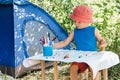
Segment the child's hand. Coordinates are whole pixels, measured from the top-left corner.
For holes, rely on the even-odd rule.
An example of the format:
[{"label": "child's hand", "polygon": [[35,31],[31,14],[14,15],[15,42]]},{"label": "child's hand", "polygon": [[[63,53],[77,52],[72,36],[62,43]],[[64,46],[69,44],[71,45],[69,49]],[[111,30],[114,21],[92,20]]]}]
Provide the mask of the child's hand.
[{"label": "child's hand", "polygon": [[106,41],[102,40],[99,42],[99,47],[103,49],[103,48],[107,47],[107,45]]}]

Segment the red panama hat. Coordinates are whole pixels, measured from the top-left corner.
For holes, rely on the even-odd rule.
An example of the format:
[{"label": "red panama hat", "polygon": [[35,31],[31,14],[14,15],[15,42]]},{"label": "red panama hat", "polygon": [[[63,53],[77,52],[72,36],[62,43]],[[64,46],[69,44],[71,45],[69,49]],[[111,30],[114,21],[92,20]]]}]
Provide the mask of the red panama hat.
[{"label": "red panama hat", "polygon": [[75,21],[83,22],[92,23],[93,22],[92,15],[92,11],[88,6],[84,5],[80,5],[78,6],[74,9],[72,14],[70,16],[71,19]]}]

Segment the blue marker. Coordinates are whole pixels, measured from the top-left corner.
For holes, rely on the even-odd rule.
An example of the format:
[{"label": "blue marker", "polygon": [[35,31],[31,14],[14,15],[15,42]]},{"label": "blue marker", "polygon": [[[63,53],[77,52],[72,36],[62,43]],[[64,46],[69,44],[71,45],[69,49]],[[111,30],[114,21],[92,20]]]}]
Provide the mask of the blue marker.
[{"label": "blue marker", "polygon": [[52,40],[50,40],[49,45],[52,45]]}]

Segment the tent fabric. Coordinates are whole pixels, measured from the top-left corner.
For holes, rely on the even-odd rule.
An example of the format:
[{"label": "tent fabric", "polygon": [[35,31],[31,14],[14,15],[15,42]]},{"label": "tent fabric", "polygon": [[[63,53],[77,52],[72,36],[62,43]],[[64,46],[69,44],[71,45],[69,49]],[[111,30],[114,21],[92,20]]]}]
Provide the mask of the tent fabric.
[{"label": "tent fabric", "polygon": [[0,0],[0,4],[12,4],[13,0]]},{"label": "tent fabric", "polygon": [[[38,51],[39,47],[41,49],[43,48],[39,45],[35,45],[38,44],[40,44],[36,41],[38,41],[41,36],[42,38],[42,32],[45,36],[47,31],[51,33],[52,37],[56,36],[57,37],[57,41],[60,41],[66,39],[68,35],[66,31],[60,26],[54,18],[43,9],[42,8],[35,5],[31,3],[24,0],[14,0],[15,1],[11,3],[7,3],[7,1],[9,1],[11,2],[12,0],[0,0],[0,21],[0,38],[1,36],[0,43],[0,70],[4,70],[5,67],[8,67],[8,70],[13,71],[11,70],[16,71],[12,74],[15,76],[16,72],[19,72],[14,70],[17,68],[20,69],[22,64],[23,64],[24,59],[25,59],[30,56],[35,55],[39,53]],[[67,45],[69,46],[64,47],[64,49],[69,49],[71,48],[71,44]],[[36,48],[32,50],[33,45],[34,46],[34,44]],[[39,32],[38,30],[41,28],[44,28]],[[38,36],[35,35],[37,34]],[[35,51],[36,49],[36,53]],[[36,32],[38,33],[35,33]]]},{"label": "tent fabric", "polygon": [[0,65],[10,66],[14,66],[15,65],[14,60],[15,60],[14,51],[14,35],[13,37],[14,33],[14,29],[13,14],[13,8],[12,4],[10,4],[2,5],[4,4],[0,5],[0,39],[1,37],[0,42]]},{"label": "tent fabric", "polygon": [[[23,40],[24,34],[25,25],[27,21],[37,21],[44,24],[47,27],[55,34],[55,37],[56,35],[59,41],[66,39],[67,35],[68,36],[66,31],[55,21],[55,19],[50,16],[46,11],[41,8],[36,6],[37,5],[33,5],[33,4],[28,2],[28,3],[24,5],[20,5],[15,3],[14,6],[14,22],[15,22],[14,24],[15,28],[14,26],[15,36],[15,51],[16,57],[15,57],[17,61],[14,62],[16,62],[15,66],[17,66],[23,62],[20,61],[18,61],[18,59],[22,59],[22,61],[25,60],[23,59],[27,57],[24,55],[28,55],[28,54],[25,47],[26,47],[26,42]],[[70,45],[69,45],[66,47],[64,48],[70,49]],[[21,50],[18,49],[21,48]],[[25,54],[21,54],[22,53],[23,53]],[[20,55],[22,56],[17,56]],[[22,43],[24,44],[21,44]]]}]

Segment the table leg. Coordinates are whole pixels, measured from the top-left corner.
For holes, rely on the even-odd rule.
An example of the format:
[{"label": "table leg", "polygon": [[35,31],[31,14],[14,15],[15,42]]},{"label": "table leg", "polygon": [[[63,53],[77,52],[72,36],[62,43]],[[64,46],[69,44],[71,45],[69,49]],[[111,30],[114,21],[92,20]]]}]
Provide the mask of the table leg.
[{"label": "table leg", "polygon": [[102,70],[103,74],[103,80],[108,80],[108,74],[107,69],[104,69]]},{"label": "table leg", "polygon": [[57,80],[58,78],[58,70],[57,61],[54,61],[54,80]]},{"label": "table leg", "polygon": [[41,70],[42,80],[45,80],[45,61],[41,60],[40,63],[41,61]]}]

